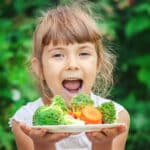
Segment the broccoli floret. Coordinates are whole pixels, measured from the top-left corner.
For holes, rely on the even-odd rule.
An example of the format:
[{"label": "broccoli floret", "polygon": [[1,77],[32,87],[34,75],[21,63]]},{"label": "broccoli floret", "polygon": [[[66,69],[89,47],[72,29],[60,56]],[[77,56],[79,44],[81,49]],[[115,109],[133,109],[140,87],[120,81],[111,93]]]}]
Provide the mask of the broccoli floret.
[{"label": "broccoli floret", "polygon": [[111,101],[110,102],[106,102],[102,103],[99,107],[98,105],[98,109],[102,112],[103,120],[104,123],[109,123],[110,124],[115,122],[116,120],[116,112],[114,103]]},{"label": "broccoli floret", "polygon": [[81,93],[80,93],[76,95],[72,98],[72,99],[70,103],[71,107],[74,113],[75,112],[80,112],[82,108],[88,105],[93,105],[93,101],[91,99],[89,95]]},{"label": "broccoli floret", "polygon": [[51,107],[52,107],[56,106],[61,108],[65,114],[66,113],[68,112],[68,109],[63,98],[61,96],[57,95],[52,99],[52,102]]},{"label": "broccoli floret", "polygon": [[35,112],[33,116],[33,125],[57,125],[61,124],[61,123],[63,119],[63,112],[59,107],[55,106],[55,107],[46,106],[42,106],[38,108]]},{"label": "broccoli floret", "polygon": [[64,120],[64,116],[68,111],[68,109],[65,103],[65,102],[62,97],[58,96],[55,96],[52,100],[52,104],[49,106],[42,106],[38,108],[35,112],[33,116],[33,125],[57,125],[62,124],[63,120]]}]

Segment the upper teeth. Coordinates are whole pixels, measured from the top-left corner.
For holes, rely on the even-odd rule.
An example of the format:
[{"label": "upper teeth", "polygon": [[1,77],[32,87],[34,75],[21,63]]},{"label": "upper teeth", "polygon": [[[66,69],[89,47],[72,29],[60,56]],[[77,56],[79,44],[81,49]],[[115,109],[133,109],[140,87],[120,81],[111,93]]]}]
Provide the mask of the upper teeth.
[{"label": "upper teeth", "polygon": [[70,78],[64,79],[67,80],[79,80],[76,78],[68,77]]}]

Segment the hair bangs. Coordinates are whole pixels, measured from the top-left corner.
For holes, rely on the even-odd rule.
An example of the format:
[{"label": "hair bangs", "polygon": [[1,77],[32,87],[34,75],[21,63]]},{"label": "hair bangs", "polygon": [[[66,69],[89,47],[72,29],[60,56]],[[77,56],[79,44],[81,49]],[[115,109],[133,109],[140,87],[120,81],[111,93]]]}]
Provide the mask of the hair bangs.
[{"label": "hair bangs", "polygon": [[53,20],[51,24],[48,28],[48,30],[42,40],[43,45],[47,45],[50,43],[54,44],[52,45],[65,44],[91,42],[95,43],[96,41],[100,39],[100,35],[97,31],[94,25],[93,27],[90,21],[88,21],[88,18],[82,19],[78,17],[80,16],[76,16],[76,13],[69,13],[65,12],[60,15],[58,10],[57,14],[53,14],[53,18],[51,17]]}]

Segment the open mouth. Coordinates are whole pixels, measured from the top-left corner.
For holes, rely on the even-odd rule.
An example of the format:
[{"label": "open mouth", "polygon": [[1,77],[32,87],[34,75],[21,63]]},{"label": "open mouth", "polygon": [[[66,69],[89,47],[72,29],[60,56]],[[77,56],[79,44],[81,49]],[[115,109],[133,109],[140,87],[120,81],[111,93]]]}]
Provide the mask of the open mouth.
[{"label": "open mouth", "polygon": [[78,93],[81,89],[83,84],[83,80],[81,79],[66,79],[64,80],[63,80],[62,84],[63,86],[69,93],[74,94]]}]

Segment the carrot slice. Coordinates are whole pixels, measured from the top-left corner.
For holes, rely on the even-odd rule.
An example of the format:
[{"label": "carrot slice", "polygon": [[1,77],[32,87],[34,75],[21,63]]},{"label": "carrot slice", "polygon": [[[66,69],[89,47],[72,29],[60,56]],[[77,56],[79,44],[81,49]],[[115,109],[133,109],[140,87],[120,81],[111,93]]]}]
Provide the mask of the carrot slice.
[{"label": "carrot slice", "polygon": [[102,123],[102,113],[97,109],[91,106],[88,106],[84,107],[81,111],[80,119],[84,121],[85,121],[86,124],[97,124]]}]

